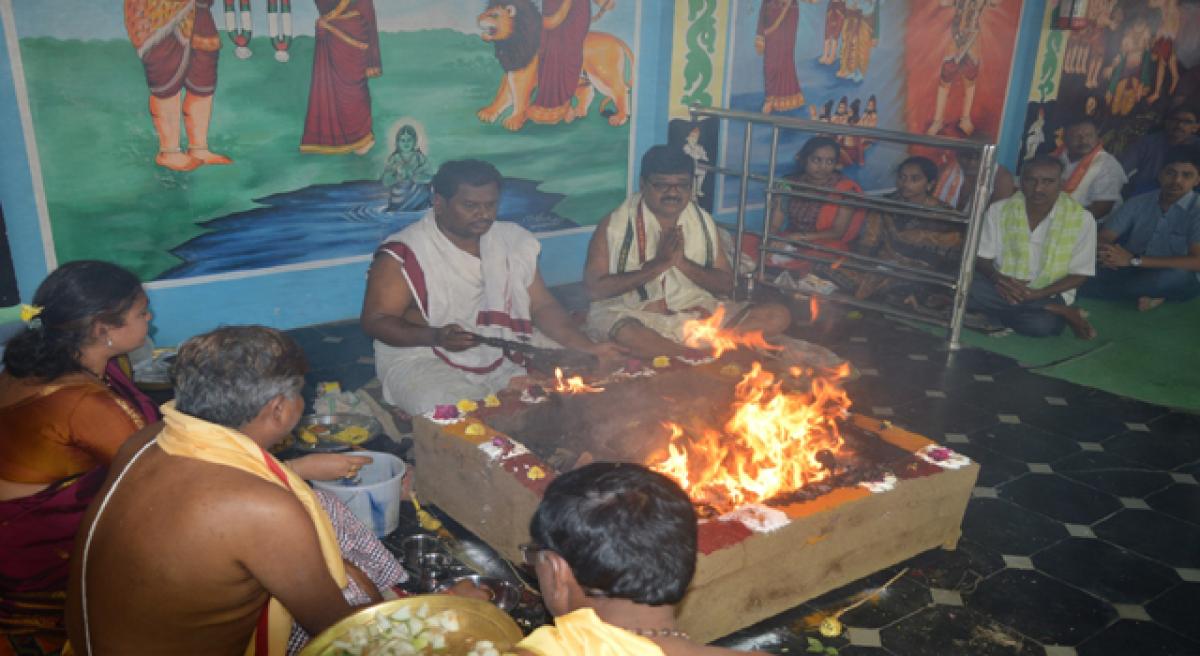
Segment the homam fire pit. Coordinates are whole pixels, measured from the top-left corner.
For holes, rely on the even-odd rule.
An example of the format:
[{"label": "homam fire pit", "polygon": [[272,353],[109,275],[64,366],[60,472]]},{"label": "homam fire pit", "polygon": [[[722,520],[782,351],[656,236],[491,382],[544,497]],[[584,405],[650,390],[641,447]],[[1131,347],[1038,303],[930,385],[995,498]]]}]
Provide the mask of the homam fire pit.
[{"label": "homam fire pit", "polygon": [[677,361],[600,381],[548,382],[544,396],[536,389],[502,396],[499,407],[480,407],[457,420],[418,418],[416,425],[417,488],[420,494],[513,561],[519,559],[518,545],[528,540],[527,523],[552,476],[596,459],[645,463],[677,479],[695,501],[700,515],[698,571],[678,617],[683,630],[706,642],[788,609],[824,592],[934,547],[953,548],[979,467],[964,457],[928,440],[875,419],[849,413],[850,402],[835,381],[846,371],[823,373],[788,366],[777,359],[741,350],[697,366]]}]

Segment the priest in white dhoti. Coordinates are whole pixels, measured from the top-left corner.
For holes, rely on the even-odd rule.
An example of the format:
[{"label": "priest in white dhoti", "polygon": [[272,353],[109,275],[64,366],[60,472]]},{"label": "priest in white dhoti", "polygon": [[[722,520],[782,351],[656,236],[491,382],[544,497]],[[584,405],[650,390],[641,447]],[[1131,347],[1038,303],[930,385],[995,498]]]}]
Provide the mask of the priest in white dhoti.
[{"label": "priest in white dhoti", "polygon": [[527,373],[520,354],[479,343],[476,335],[584,351],[608,360],[619,356],[621,350],[610,343],[595,343],[578,330],[545,286],[536,264],[541,245],[533,235],[514,223],[496,222],[502,177],[491,164],[476,159],[445,162],[433,178],[433,208],[416,223],[386,238],[372,262],[360,321],[364,331],[374,339],[376,367],[386,401],[413,415],[464,399],[478,400],[507,387],[514,377]]},{"label": "priest in white dhoti", "polygon": [[648,149],[641,162],[640,190],[599,223],[589,245],[584,281],[592,301],[586,327],[591,338],[612,341],[640,357],[671,356],[692,357],[696,353],[683,345],[685,322],[711,315],[720,304],[724,306],[724,327],[740,331],[759,331],[769,338],[783,332],[790,323],[790,313],[783,305],[736,303],[726,298],[733,290],[732,271],[713,218],[693,201],[694,162],[681,148],[659,145]]}]

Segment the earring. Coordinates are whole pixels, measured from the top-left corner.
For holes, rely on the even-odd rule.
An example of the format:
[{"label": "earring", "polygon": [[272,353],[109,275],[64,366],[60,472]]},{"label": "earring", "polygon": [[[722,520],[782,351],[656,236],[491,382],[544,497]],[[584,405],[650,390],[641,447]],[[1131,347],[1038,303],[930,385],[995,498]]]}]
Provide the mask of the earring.
[{"label": "earring", "polygon": [[110,349],[113,345],[113,343],[110,336],[106,336],[106,347],[110,347]]}]

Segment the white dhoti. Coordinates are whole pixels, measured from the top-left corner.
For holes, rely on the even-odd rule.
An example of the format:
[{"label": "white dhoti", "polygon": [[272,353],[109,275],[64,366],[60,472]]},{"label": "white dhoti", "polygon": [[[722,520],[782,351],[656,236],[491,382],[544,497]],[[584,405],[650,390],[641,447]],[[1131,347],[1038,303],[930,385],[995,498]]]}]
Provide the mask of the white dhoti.
[{"label": "white dhoti", "polygon": [[[535,334],[529,309],[528,290],[535,277],[540,243],[527,231],[514,224],[497,222],[480,239],[480,257],[476,257],[454,246],[441,232],[431,211],[417,223],[389,237],[379,250],[400,262],[415,304],[429,326],[438,327],[453,323],[480,335],[543,345],[546,340]],[[477,346],[457,353],[435,347],[394,347],[378,341],[374,343],[376,367],[386,401],[413,415],[432,411],[437,404],[454,403],[463,398],[477,400],[503,389],[513,377],[527,373],[519,353],[506,354],[494,346]]]}]

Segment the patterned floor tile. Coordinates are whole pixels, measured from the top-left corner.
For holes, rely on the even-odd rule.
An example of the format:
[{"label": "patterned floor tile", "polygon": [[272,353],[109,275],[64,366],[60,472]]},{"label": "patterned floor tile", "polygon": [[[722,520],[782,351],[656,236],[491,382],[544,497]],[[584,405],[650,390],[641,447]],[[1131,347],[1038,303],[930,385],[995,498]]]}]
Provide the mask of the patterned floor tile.
[{"label": "patterned floor tile", "polygon": [[1150,558],[1174,567],[1200,568],[1200,527],[1153,510],[1130,510],[1126,509],[1092,527],[1098,537]]},{"label": "patterned floor tile", "polygon": [[963,524],[963,535],[1003,554],[1024,555],[1031,554],[1069,535],[1061,523],[1002,499],[987,499],[975,498],[969,503]]},{"label": "patterned floor tile", "polygon": [[968,608],[979,611],[1039,642],[1062,645],[1077,645],[1099,631],[1116,618],[1116,611],[1108,604],[1040,572],[1007,569],[982,582],[976,592],[966,599]]},{"label": "patterned floor tile", "polygon": [[1160,492],[1146,498],[1146,502],[1154,509],[1184,520],[1200,525],[1200,486],[1192,484],[1178,483]]},{"label": "patterned floor tile", "polygon": [[1150,622],[1123,619],[1106,628],[1079,646],[1078,651],[1079,656],[1128,656],[1134,654],[1138,656],[1176,656],[1186,654],[1200,654],[1200,644],[1166,628]]},{"label": "patterned floor tile", "polygon": [[1027,509],[1038,512],[1059,521],[1089,525],[1121,509],[1121,503],[1115,498],[1062,476],[1054,475],[1030,475],[1008,483],[1000,487],[1000,496]]},{"label": "patterned floor tile", "polygon": [[1197,620],[1196,609],[1200,607],[1200,583],[1185,582],[1178,585],[1150,603],[1146,604],[1146,609],[1155,621],[1195,641],[1200,642],[1200,624]]},{"label": "patterned floor tile", "polygon": [[1145,497],[1171,485],[1172,480],[1168,474],[1158,471],[1132,470],[1109,468],[1098,468],[1093,470],[1071,471],[1065,473],[1069,478],[1097,489],[1119,497]]},{"label": "patterned floor tile", "polygon": [[1027,463],[1034,462],[1055,464],[1059,460],[1080,451],[1078,443],[1071,439],[1025,424],[1016,425],[1002,424],[968,434],[972,443],[986,447],[998,453]]},{"label": "patterned floor tile", "polygon": [[1073,537],[1062,541],[1034,555],[1032,559],[1037,569],[1053,577],[1092,593],[1112,603],[1131,604],[1143,604],[1177,584],[1178,575],[1170,568],[1100,540]]},{"label": "patterned floor tile", "polygon": [[1041,656],[1045,653],[1038,644],[990,616],[967,607],[933,605],[882,630],[881,637],[884,647],[904,656],[940,656],[969,654],[973,656]]}]

